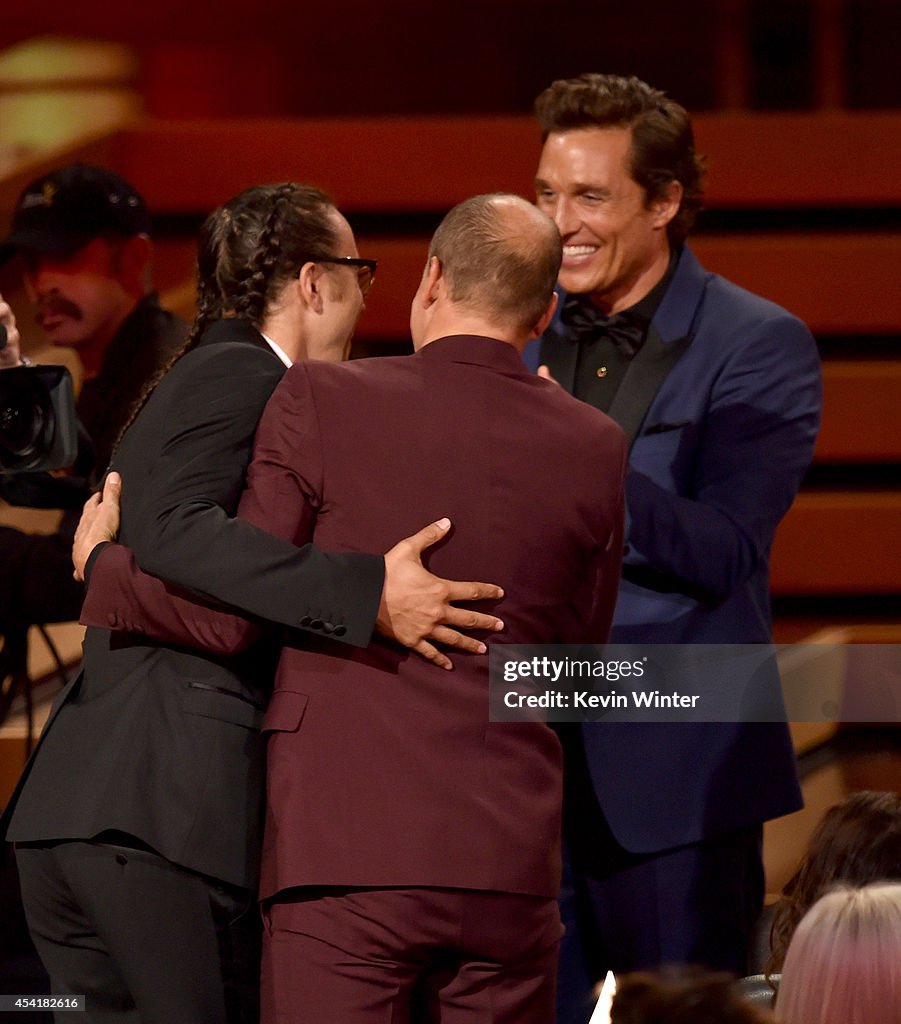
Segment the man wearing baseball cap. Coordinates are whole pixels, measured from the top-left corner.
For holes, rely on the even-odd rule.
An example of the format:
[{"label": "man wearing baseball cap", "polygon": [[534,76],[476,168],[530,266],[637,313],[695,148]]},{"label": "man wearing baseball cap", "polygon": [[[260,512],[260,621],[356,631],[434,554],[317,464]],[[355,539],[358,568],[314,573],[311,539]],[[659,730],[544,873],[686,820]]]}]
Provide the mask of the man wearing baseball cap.
[{"label": "man wearing baseball cap", "polygon": [[[84,588],[71,578],[70,549],[78,514],[92,484],[107,466],[113,445],[131,407],[147,381],[183,339],[185,327],[176,317],[160,308],[150,282],[151,241],[148,236],[149,218],[145,201],[128,182],[106,168],[73,163],[30,182],[17,203],[9,235],[0,242],[0,263],[17,256],[36,319],[50,344],[75,349],[84,368],[84,381],[77,406],[81,427],[78,459],[72,475],[61,480],[39,473],[0,478],[2,495],[13,504],[68,509],[57,535],[35,536],[0,526],[0,634],[15,626],[78,619]],[[21,362],[15,316],[0,295],[0,324],[6,328],[7,344],[0,351],[0,369]]]}]

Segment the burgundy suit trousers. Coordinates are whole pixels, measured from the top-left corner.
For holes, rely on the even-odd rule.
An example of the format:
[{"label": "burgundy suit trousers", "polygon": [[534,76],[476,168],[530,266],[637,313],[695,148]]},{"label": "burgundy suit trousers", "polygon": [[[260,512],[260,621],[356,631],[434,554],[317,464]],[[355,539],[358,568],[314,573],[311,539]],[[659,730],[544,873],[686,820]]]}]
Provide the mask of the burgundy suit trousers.
[{"label": "burgundy suit trousers", "polygon": [[329,887],[294,889],[265,907],[261,1024],[403,1024],[436,1021],[447,1024],[552,1024],[554,1016],[555,969],[562,930],[556,900],[524,895],[459,889],[420,888],[350,889]]}]

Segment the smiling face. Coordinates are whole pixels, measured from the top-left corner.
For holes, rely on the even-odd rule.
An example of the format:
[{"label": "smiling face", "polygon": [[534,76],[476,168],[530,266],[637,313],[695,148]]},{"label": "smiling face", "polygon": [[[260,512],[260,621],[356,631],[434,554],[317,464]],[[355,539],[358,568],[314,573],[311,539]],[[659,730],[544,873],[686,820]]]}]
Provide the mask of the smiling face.
[{"label": "smiling face", "polygon": [[554,220],[563,239],[563,260],[558,282],[569,293],[588,294],[606,312],[617,312],[639,301],[658,283],[667,269],[670,249],[665,228],[677,211],[682,188],[674,181],[665,196],[648,201],[645,191],[630,174],[631,128],[612,127],[579,129],[550,133],[544,145],[536,177],[537,205]]}]

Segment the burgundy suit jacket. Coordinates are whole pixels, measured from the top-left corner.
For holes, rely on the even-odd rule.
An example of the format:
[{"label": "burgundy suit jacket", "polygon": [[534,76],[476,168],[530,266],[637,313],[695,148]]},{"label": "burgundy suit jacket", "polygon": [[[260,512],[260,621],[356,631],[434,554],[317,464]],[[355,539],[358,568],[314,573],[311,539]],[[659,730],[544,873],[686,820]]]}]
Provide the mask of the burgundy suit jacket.
[{"label": "burgundy suit jacket", "polygon": [[[506,596],[492,607],[506,625],[489,643],[577,643],[606,641],[622,558],[624,436],[611,419],[527,371],[515,349],[486,337],[452,336],[430,343],[414,356],[364,360],[342,365],[307,362],[288,370],[261,422],[240,515],[297,544],[313,539],[325,551],[384,551],[426,522],[448,515],[454,524],[449,538],[426,553],[427,567],[443,577],[490,580],[503,586]],[[562,765],[558,737],[544,723],[488,723],[488,657],[456,655],[451,673],[379,637],[365,651],[306,635],[287,636],[263,729],[268,731],[268,791],[261,896],[299,885],[444,886],[555,896],[558,888]],[[138,575],[126,550],[110,544],[95,562],[82,621],[165,634],[171,640],[234,651],[250,641],[254,626],[170,592],[163,582]]]}]

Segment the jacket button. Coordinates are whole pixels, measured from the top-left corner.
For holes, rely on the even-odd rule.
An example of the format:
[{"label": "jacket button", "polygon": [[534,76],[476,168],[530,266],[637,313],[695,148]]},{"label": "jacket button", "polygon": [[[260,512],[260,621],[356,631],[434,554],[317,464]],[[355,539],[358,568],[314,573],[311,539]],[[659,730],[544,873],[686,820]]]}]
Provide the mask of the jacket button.
[{"label": "jacket button", "polygon": [[322,625],[322,631],[327,634],[332,634],[334,631],[334,626],[331,622],[325,621]]},{"label": "jacket button", "polygon": [[311,629],[317,630],[321,630],[323,627],[323,620],[316,618],[311,621],[309,625]]},{"label": "jacket button", "polygon": [[337,637],[345,636],[347,630],[346,626],[338,624],[340,625],[335,626],[333,631],[333,635]]},{"label": "jacket button", "polygon": [[301,627],[309,627],[312,622],[312,618],[308,615],[304,615],[301,619],[299,623]]}]

